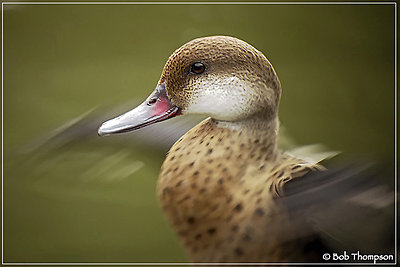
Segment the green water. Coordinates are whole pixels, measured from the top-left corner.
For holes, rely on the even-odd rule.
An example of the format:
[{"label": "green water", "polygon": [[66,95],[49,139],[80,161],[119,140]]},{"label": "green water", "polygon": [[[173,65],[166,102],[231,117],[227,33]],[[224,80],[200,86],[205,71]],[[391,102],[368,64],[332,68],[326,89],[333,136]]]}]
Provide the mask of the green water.
[{"label": "green water", "polygon": [[281,122],[290,134],[299,144],[322,143],[333,149],[343,151],[351,155],[368,155],[389,162],[393,161],[394,139],[394,7],[390,5],[348,5],[342,6],[266,5],[260,6],[237,5],[4,5],[4,240],[4,262],[149,262],[186,261],[186,257],[166,222],[158,205],[155,193],[156,180],[166,149],[113,136],[104,138],[97,137],[94,130],[84,137],[66,137],[70,142],[50,147],[38,145],[38,141],[66,122],[96,107],[96,114],[134,99],[144,99],[154,88],[167,58],[176,48],[193,38],[210,35],[231,35],[247,41],[266,54],[276,69],[283,87],[280,115]]}]

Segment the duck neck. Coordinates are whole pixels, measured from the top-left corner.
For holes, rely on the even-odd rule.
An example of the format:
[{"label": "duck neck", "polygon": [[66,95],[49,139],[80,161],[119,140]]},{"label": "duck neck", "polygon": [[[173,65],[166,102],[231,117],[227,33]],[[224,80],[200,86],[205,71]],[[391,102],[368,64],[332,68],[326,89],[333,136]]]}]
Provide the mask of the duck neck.
[{"label": "duck neck", "polygon": [[227,129],[240,135],[246,136],[249,142],[254,144],[256,146],[268,145],[269,150],[264,152],[272,155],[276,154],[277,150],[276,141],[278,132],[279,124],[277,117],[275,117],[272,119],[266,119],[262,117],[253,116],[244,120],[238,121],[224,121],[212,120],[217,127]]}]

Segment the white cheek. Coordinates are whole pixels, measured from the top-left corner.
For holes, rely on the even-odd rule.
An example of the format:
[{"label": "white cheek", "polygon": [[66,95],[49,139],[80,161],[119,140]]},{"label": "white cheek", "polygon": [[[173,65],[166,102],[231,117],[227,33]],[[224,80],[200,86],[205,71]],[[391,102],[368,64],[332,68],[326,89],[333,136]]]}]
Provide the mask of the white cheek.
[{"label": "white cheek", "polygon": [[209,76],[205,79],[199,80],[193,85],[195,93],[192,95],[185,113],[201,114],[210,116],[213,118],[220,120],[235,120],[243,118],[248,112],[248,107],[250,100],[251,93],[246,91],[246,85],[244,81],[236,77],[228,76],[225,77],[214,75],[213,76]]}]

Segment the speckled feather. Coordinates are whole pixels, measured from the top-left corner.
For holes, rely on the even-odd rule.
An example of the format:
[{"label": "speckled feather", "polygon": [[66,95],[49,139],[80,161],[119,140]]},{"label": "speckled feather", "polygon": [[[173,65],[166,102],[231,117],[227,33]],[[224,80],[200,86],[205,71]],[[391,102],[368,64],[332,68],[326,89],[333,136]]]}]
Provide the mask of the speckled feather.
[{"label": "speckled feather", "polygon": [[256,131],[249,125],[236,130],[218,126],[218,122],[210,118],[198,125],[182,137],[171,149],[162,167],[158,184],[158,194],[164,210],[192,260],[196,262],[203,261],[229,262],[250,261],[266,262],[271,261],[292,261],[300,259],[293,248],[293,253],[287,254],[287,250],[277,250],[276,246],[282,246],[297,235],[298,229],[291,229],[289,220],[276,198],[281,196],[284,183],[296,177],[300,177],[313,169],[320,169],[318,165],[309,165],[303,160],[291,157],[277,149],[275,145],[275,123],[271,123],[264,131]]},{"label": "speckled feather", "polygon": [[[300,241],[302,234],[291,225],[288,215],[277,199],[282,195],[284,184],[289,181],[321,167],[284,153],[276,147],[276,141],[278,128],[277,113],[281,90],[280,83],[272,66],[263,54],[247,43],[232,37],[217,36],[196,39],[184,45],[173,53],[165,65],[159,84],[165,83],[168,95],[173,103],[187,113],[200,113],[212,116],[188,132],[171,148],[161,169],[158,185],[158,195],[163,209],[192,261],[197,262],[244,262],[298,261],[304,259],[303,245],[310,240],[293,242],[298,234]],[[206,65],[206,71],[201,75],[190,73],[190,66],[197,61]]]},{"label": "speckled feather", "polygon": [[[247,43],[232,37],[216,36],[196,39],[184,45],[173,53],[167,62],[157,86],[151,95],[138,107],[102,124],[98,131],[100,135],[120,133],[134,130],[183,114],[202,114],[210,117],[189,131],[173,145],[162,166],[158,183],[158,197],[170,223],[177,234],[191,261],[196,262],[321,262],[322,255],[332,248],[332,252],[343,251],[343,246],[338,251],[326,236],[336,239],[337,233],[344,233],[337,240],[347,240],[348,245],[355,242],[347,237],[363,228],[375,231],[374,236],[383,238],[367,243],[371,238],[362,238],[362,242],[347,250],[352,251],[385,248],[391,251],[389,232],[376,230],[389,221],[383,218],[377,226],[370,224],[371,213],[359,207],[374,207],[379,217],[382,212],[380,208],[393,204],[393,195],[372,178],[377,172],[369,170],[368,164],[353,164],[349,166],[340,166],[323,171],[318,163],[332,153],[309,153],[315,149],[298,149],[284,152],[277,147],[278,119],[278,108],[281,91],[281,86],[275,71],[264,55]],[[372,236],[370,231],[359,236]],[[369,227],[364,228],[366,220]]]},{"label": "speckled feather", "polygon": [[243,127],[239,130],[233,130],[218,126],[218,122],[210,118],[198,125],[182,137],[170,150],[162,167],[158,184],[158,194],[164,210],[193,262],[210,261],[224,262],[255,261],[264,262],[273,260],[282,261],[296,260],[295,253],[290,255],[276,249],[278,245],[282,245],[296,235],[290,231],[290,223],[282,207],[274,200],[281,196],[284,183],[292,179],[303,175],[313,169],[320,168],[316,165],[310,166],[303,160],[291,157],[275,148],[275,131],[273,122],[263,133]]}]

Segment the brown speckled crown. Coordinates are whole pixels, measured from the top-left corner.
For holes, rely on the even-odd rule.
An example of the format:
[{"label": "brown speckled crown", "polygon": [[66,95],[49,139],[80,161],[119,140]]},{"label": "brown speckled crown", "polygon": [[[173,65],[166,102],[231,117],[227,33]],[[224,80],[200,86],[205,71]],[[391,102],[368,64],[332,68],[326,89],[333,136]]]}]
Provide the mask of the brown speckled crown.
[{"label": "brown speckled crown", "polygon": [[[236,38],[225,36],[212,36],[193,40],[183,45],[172,54],[166,63],[161,77],[159,83],[165,83],[168,96],[174,104],[182,109],[186,108],[191,95],[194,93],[192,84],[198,79],[206,79],[208,75],[222,73],[231,75],[256,85],[263,84],[260,88],[265,87],[273,89],[275,94],[273,101],[276,109],[279,101],[281,88],[278,78],[272,66],[263,54],[247,43]],[[206,67],[205,73],[197,75],[190,72],[191,65],[197,62],[202,62]]]}]

